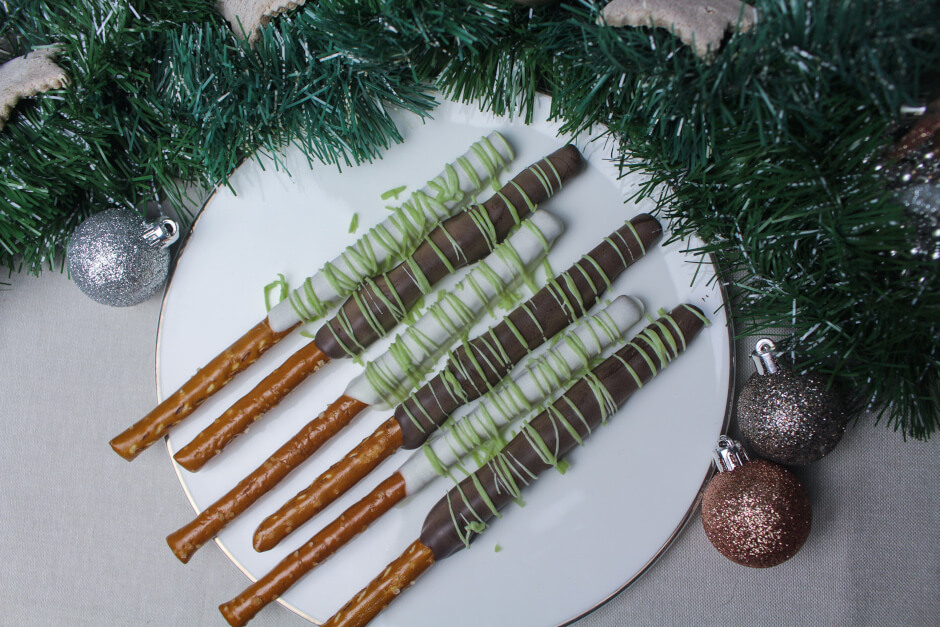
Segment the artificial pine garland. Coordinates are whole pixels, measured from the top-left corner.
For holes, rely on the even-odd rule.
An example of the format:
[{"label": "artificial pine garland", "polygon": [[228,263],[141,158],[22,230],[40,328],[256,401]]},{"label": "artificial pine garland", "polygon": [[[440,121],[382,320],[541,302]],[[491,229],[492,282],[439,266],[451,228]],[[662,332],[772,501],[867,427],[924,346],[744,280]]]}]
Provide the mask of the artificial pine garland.
[{"label": "artificial pine garland", "polygon": [[88,215],[112,206],[139,207],[162,192],[174,193],[176,176],[192,182],[200,180],[201,165],[190,160],[193,129],[179,125],[150,94],[151,60],[160,53],[178,21],[210,19],[213,12],[195,1],[161,9],[158,2],[146,14],[127,3],[104,3],[88,0],[64,3],[39,0],[0,3],[0,40],[7,42],[9,56],[17,56],[41,46],[59,45],[58,63],[72,80],[69,87],[20,103],[0,139],[0,264],[36,271],[51,264],[64,249],[72,230]]},{"label": "artificial pine garland", "polygon": [[433,113],[432,88],[458,100],[474,100],[497,114],[529,115],[535,92],[551,93],[553,112],[573,132],[603,123],[620,145],[623,167],[649,172],[648,193],[668,189],[659,206],[679,238],[697,232],[729,278],[738,330],[749,336],[784,326],[792,333],[782,344],[800,357],[802,367],[827,372],[854,390],[859,407],[870,407],[903,435],[925,439],[940,426],[940,281],[935,260],[910,254],[909,221],[878,171],[901,106],[925,102],[940,59],[940,5],[932,0],[757,0],[758,24],[747,33],[730,37],[716,54],[704,60],[664,29],[611,27],[597,22],[601,5],[587,1],[526,8],[505,2],[472,0],[435,2],[322,0],[272,20],[252,47],[202,2],[78,2],[66,4],[32,1],[3,7],[0,34],[23,50],[57,42],[66,46],[59,60],[72,79],[72,87],[21,105],[0,137],[0,179],[5,190],[0,206],[0,263],[20,263],[33,271],[61,250],[73,226],[88,214],[116,204],[137,206],[160,190],[175,198],[176,181],[220,184],[243,157],[295,143],[312,159],[341,165],[371,159],[400,138],[386,111],[392,105],[423,114]]}]

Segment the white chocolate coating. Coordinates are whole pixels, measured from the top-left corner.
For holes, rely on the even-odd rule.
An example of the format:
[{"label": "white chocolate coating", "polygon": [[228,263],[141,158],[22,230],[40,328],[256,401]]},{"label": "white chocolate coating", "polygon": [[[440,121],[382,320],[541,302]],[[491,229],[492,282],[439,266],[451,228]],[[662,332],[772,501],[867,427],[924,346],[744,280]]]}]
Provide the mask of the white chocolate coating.
[{"label": "white chocolate coating", "polygon": [[520,373],[484,396],[470,413],[433,436],[424,447],[414,452],[397,471],[404,477],[407,493],[413,494],[460,460],[500,434],[511,423],[536,408],[569,385],[572,380],[590,368],[592,362],[609,348],[623,340],[628,330],[641,319],[643,312],[642,304],[634,298],[620,296],[604,309],[575,323],[554,346],[540,355],[526,361]]},{"label": "white chocolate coating", "polygon": [[402,401],[430,370],[436,361],[461,334],[466,334],[474,323],[503,295],[520,281],[525,273],[540,261],[563,230],[563,225],[557,218],[543,210],[536,210],[516,232],[471,270],[454,288],[431,307],[410,327],[398,336],[386,352],[368,364],[364,372],[351,381],[344,394],[380,409],[388,409]]},{"label": "white chocolate coating", "polygon": [[416,243],[436,226],[438,222],[451,216],[462,206],[473,199],[514,157],[513,149],[501,134],[493,132],[471,146],[467,152],[446,167],[444,171],[416,192],[384,221],[373,227],[354,243],[308,278],[286,298],[268,311],[267,321],[274,332],[285,331],[299,322],[309,322],[323,316],[325,309],[352,293],[364,279],[386,270],[388,265],[403,256],[393,245],[407,239]]}]

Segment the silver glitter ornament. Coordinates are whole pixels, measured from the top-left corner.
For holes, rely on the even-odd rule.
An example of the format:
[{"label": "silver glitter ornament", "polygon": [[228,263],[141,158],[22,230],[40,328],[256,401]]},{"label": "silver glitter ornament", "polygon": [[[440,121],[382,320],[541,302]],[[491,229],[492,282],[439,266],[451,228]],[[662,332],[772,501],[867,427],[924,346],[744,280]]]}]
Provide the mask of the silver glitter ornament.
[{"label": "silver glitter ornament", "polygon": [[722,555],[741,565],[757,568],[763,568],[775,566],[793,557],[803,546],[810,532],[812,517],[810,501],[805,488],[792,472],[781,466],[762,460],[750,460],[739,443],[723,435],[714,454],[718,473],[709,483],[704,491],[702,503],[702,521],[704,530],[709,540]]},{"label": "silver glitter ornament", "polygon": [[875,168],[884,172],[890,185],[894,187],[927,183],[940,183],[940,98],[922,106],[916,107],[902,106],[899,112],[902,123],[903,135],[897,139],[887,152],[883,163]]},{"label": "silver glitter ornament", "polygon": [[781,464],[800,465],[812,463],[832,451],[841,439],[846,423],[843,399],[836,391],[828,387],[825,378],[815,374],[797,374],[778,366],[773,355],[775,345],[770,339],[761,339],[752,355],[759,369],[742,388],[737,404],[737,423],[747,445],[759,456]]},{"label": "silver glitter ornament", "polygon": [[928,258],[936,261],[940,260],[940,183],[936,184],[924,183],[903,188],[897,192],[897,199],[906,207],[913,233],[910,253],[916,257]]},{"label": "silver glitter ornament", "polygon": [[73,232],[67,250],[67,259],[70,275],[81,291],[98,303],[119,307],[136,305],[147,300],[159,289],[166,279],[169,267],[169,252],[166,248],[178,238],[179,230],[175,221],[165,218],[153,223],[147,223],[138,213],[125,209],[117,208],[103,211],[88,217]]}]

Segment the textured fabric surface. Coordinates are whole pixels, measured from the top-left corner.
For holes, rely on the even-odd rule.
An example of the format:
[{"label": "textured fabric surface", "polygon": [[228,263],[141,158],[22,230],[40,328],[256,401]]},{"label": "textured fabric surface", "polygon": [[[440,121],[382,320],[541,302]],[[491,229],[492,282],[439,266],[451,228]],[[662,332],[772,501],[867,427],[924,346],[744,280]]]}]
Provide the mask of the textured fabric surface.
[{"label": "textured fabric surface", "polygon": [[[163,538],[193,514],[163,449],[154,446],[130,465],[109,450],[108,440],[155,404],[154,357],[159,297],[133,308],[111,308],[93,303],[62,275],[52,271],[38,279],[14,274],[0,295],[0,396],[3,433],[0,449],[0,625],[225,625],[215,606],[239,592],[248,581],[216,547],[206,547],[186,566],[176,561]],[[579,627],[623,625],[936,625],[940,611],[940,542],[940,457],[937,442],[904,442],[900,436],[865,419],[850,428],[836,451],[812,466],[795,469],[810,493],[814,509],[813,528],[806,546],[792,560],[770,570],[753,570],[728,562],[707,543],[697,514],[659,562],[618,596],[575,624]],[[252,625],[302,626],[309,623],[274,604],[252,621]],[[747,342],[738,348],[739,384],[753,371]],[[664,463],[668,463],[668,438],[664,433]]]}]

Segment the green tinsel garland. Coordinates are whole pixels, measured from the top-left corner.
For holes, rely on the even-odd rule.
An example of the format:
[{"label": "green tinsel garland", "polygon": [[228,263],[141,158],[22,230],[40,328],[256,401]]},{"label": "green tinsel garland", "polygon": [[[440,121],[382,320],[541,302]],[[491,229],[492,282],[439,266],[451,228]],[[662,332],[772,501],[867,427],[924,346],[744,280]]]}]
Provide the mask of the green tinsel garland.
[{"label": "green tinsel garland", "polygon": [[600,5],[588,1],[527,8],[499,1],[319,1],[273,20],[252,49],[202,2],[95,2],[80,0],[66,5],[38,0],[3,7],[0,33],[23,49],[63,42],[62,64],[73,78],[73,86],[21,106],[0,138],[0,180],[7,191],[0,203],[0,264],[21,263],[33,271],[61,251],[73,226],[88,214],[114,204],[138,206],[161,190],[173,200],[176,181],[220,184],[243,157],[297,143],[312,159],[340,165],[374,158],[400,136],[385,111],[395,105],[424,115],[433,109],[430,88],[460,100],[475,100],[492,112],[528,115],[536,91],[551,93],[553,112],[573,132],[603,123],[620,144],[624,168],[645,170],[651,178],[646,194],[663,187],[671,191],[660,206],[679,238],[697,232],[730,278],[738,329],[749,336],[783,326],[793,333],[783,344],[800,358],[802,367],[828,372],[854,390],[858,407],[871,407],[904,436],[925,439],[940,426],[940,282],[935,261],[911,256],[905,215],[876,171],[901,107],[923,101],[940,60],[940,5],[934,0],[757,0],[760,21],[749,33],[729,38],[714,59],[702,60],[664,29],[610,28],[596,23]]}]

